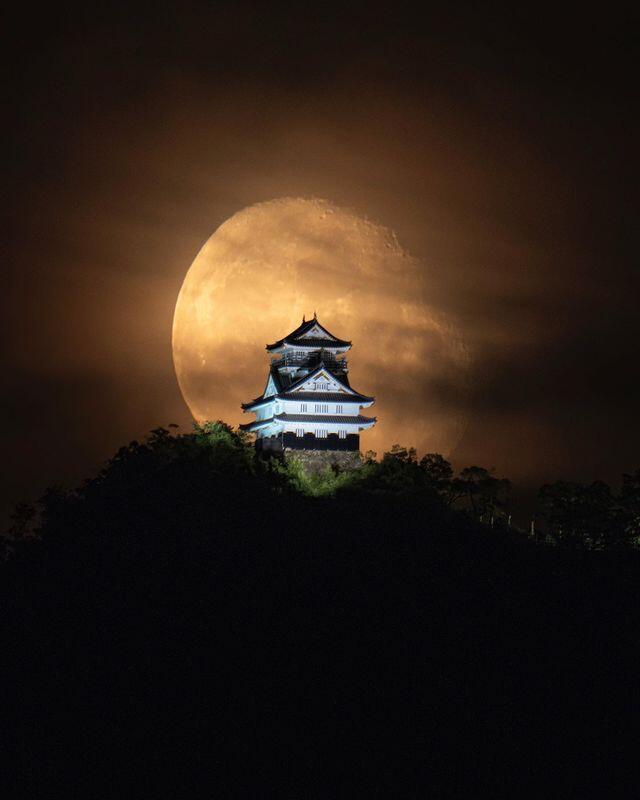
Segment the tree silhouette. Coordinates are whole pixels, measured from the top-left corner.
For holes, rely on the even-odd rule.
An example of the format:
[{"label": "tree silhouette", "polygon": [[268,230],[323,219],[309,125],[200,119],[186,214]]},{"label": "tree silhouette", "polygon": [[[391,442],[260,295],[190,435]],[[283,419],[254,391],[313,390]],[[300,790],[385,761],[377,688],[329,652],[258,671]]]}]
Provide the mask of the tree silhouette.
[{"label": "tree silhouette", "polygon": [[435,453],[427,453],[420,461],[420,467],[424,474],[428,485],[438,493],[445,503],[449,506],[454,502],[456,495],[452,481],[453,477],[453,469],[451,465],[441,454]]},{"label": "tree silhouette", "polygon": [[622,510],[621,513],[625,536],[625,540],[636,545],[640,543],[640,468],[633,473],[622,475],[622,486],[619,499]]},{"label": "tree silhouette", "polygon": [[475,517],[492,525],[497,517],[503,518],[505,508],[511,494],[511,484],[509,480],[496,478],[485,468],[474,466],[461,469],[458,477],[452,481],[452,488],[454,495],[454,502],[461,501],[463,507]]},{"label": "tree silhouette", "polygon": [[[284,796],[334,796],[336,783],[326,764],[339,763],[341,790],[354,768],[347,794],[398,795],[398,763],[410,765],[433,796],[449,796],[452,779],[474,797],[482,780],[493,797],[506,787],[517,797],[523,778],[551,772],[557,794],[559,775],[567,779],[567,794],[602,768],[603,735],[619,757],[625,724],[632,721],[640,614],[636,601],[640,556],[632,547],[640,513],[640,472],[626,475],[619,495],[604,486],[554,485],[544,489],[555,548],[540,546],[512,528],[482,524],[501,515],[510,485],[479,466],[463,469],[457,477],[444,457],[399,446],[351,471],[300,479],[294,461],[258,458],[248,438],[221,422],[210,422],[184,435],[162,427],[120,449],[98,473],[70,492],[53,487],[36,506],[20,505],[14,516],[8,557],[0,566],[0,650],[2,654],[3,726],[12,733],[10,764],[23,782],[43,777],[40,786],[13,795],[38,797],[42,788],[85,787],[91,797],[116,776],[143,773],[146,783],[178,780],[177,797],[185,793],[184,775],[193,777],[214,796],[260,797],[271,783]],[[585,730],[593,732],[597,758],[585,759]],[[104,774],[82,775],[100,764]],[[575,547],[609,551],[585,554]],[[614,713],[615,726],[602,725]]]},{"label": "tree silhouette", "polygon": [[[616,498],[608,485],[599,480],[589,485],[567,482],[558,482],[541,487],[539,494],[544,516],[548,525],[548,537],[557,544],[593,549],[605,549],[629,544],[634,537],[633,514],[625,513],[622,497]],[[629,481],[627,498],[630,502],[634,495],[633,481]]]}]

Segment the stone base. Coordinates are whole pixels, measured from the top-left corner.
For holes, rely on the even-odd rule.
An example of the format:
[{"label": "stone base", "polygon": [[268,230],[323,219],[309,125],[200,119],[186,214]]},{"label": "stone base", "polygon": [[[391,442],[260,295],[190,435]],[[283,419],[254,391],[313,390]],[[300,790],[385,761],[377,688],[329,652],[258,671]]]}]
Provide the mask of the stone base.
[{"label": "stone base", "polygon": [[285,448],[284,453],[285,458],[296,458],[301,462],[307,474],[316,474],[321,472],[328,467],[334,470],[342,472],[358,468],[362,466],[362,458],[359,451],[304,450]]}]

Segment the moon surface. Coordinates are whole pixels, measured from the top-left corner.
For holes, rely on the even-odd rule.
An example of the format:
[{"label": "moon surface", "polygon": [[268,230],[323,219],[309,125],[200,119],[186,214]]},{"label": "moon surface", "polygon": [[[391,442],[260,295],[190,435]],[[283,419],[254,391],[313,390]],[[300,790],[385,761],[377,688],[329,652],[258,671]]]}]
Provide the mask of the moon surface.
[{"label": "moon surface", "polygon": [[179,387],[195,420],[221,419],[233,425],[255,418],[241,412],[240,403],[259,396],[265,387],[269,361],[264,345],[285,336],[316,311],[320,322],[336,336],[354,342],[348,354],[350,383],[358,391],[377,398],[369,412],[378,416],[377,426],[361,435],[361,451],[372,449],[381,454],[395,443],[418,447],[419,452],[452,453],[466,426],[469,357],[459,332],[441,311],[429,306],[425,265],[405,252],[389,229],[321,199],[282,198],[246,207],[222,224],[207,241],[188,270],[177,299],[173,325],[173,356]]}]

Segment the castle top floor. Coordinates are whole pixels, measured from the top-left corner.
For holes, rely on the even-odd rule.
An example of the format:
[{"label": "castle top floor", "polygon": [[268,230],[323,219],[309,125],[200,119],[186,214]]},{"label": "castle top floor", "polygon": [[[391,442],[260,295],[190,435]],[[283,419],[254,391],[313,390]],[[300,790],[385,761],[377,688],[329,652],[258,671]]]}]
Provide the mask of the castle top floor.
[{"label": "castle top floor", "polygon": [[347,352],[351,347],[351,342],[340,339],[332,334],[323,326],[319,322],[315,313],[313,319],[307,321],[303,318],[301,325],[284,338],[266,346],[266,350],[272,355],[286,354],[292,356],[298,354],[306,356],[310,351],[324,351],[334,358],[338,354]]}]

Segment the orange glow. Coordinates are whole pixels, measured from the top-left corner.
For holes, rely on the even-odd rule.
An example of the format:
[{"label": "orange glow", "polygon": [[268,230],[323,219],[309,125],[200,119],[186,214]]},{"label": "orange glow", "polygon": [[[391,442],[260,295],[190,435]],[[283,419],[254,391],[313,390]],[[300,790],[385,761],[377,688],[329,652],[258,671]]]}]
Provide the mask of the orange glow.
[{"label": "orange glow", "polygon": [[173,325],[173,357],[181,391],[195,419],[223,419],[234,425],[247,420],[239,404],[262,393],[269,363],[264,345],[285,335],[299,324],[303,314],[314,314],[336,335],[354,342],[349,357],[351,383],[355,389],[376,396],[375,412],[379,422],[373,430],[362,435],[361,448],[383,451],[398,441],[449,454],[460,440],[466,421],[469,357],[459,334],[443,314],[429,305],[424,266],[404,251],[391,231],[327,202],[314,199],[286,198],[250,206],[227,220],[207,241],[188,271],[177,300]]}]

